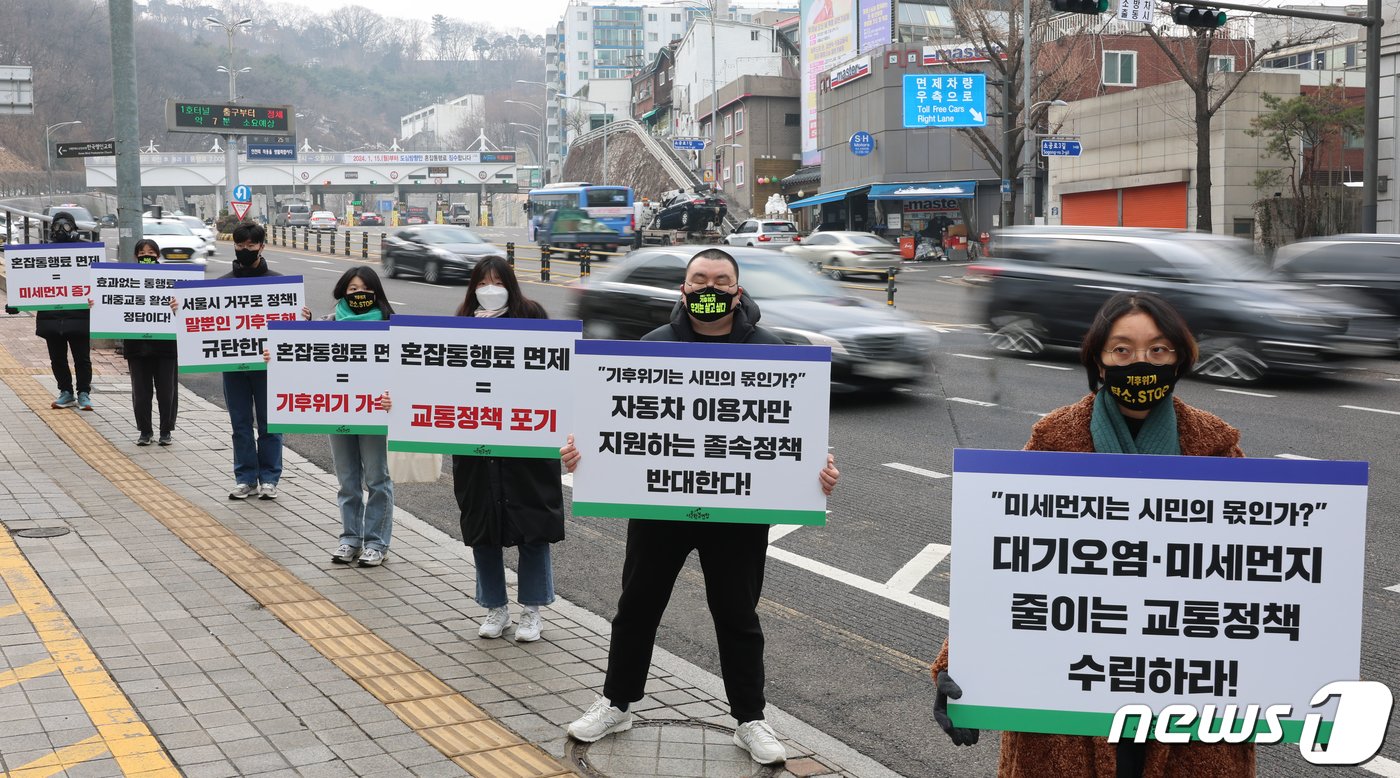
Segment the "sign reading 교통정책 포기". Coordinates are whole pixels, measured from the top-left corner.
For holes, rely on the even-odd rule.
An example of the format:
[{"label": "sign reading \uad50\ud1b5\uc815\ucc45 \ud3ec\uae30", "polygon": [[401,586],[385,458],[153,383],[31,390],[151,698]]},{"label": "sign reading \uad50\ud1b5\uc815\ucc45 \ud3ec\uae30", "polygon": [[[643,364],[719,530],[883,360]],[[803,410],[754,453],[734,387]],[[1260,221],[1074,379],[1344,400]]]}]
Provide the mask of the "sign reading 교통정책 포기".
[{"label": "sign reading \uad50\ud1b5\uc815\ucc45 \ud3ec\uae30", "polygon": [[[954,452],[953,559],[950,598],[949,671],[965,692],[948,710],[956,727],[1101,736],[1109,735],[1115,712],[1126,705],[1188,705],[1229,722],[1234,712],[1289,704],[1295,716],[1282,719],[1283,740],[1298,741],[1312,696],[1329,682],[1359,678],[1368,469],[1366,463],[961,449]],[[1329,730],[1334,704],[1322,713]]]},{"label": "sign reading \uad50\ud1b5\uc815\ucc45 \ud3ec\uae30", "polygon": [[13,245],[4,247],[4,255],[7,305],[22,311],[78,310],[87,308],[91,290],[90,265],[105,259],[105,245],[100,243],[60,243]]},{"label": "sign reading \uad50\ud1b5\uc815\ucc45 \ud3ec\uae30", "polygon": [[386,435],[388,419],[380,398],[389,387],[391,362],[388,321],[271,321],[267,326],[268,374],[268,431],[281,433]]},{"label": "sign reading \uad50\ud1b5\uc815\ucc45 \ud3ec\uae30", "polygon": [[291,321],[300,319],[305,297],[302,276],[260,276],[251,278],[235,278],[176,282],[175,294],[179,308],[175,326],[180,373],[258,371],[267,369],[262,354],[266,347],[267,324],[271,321]]}]

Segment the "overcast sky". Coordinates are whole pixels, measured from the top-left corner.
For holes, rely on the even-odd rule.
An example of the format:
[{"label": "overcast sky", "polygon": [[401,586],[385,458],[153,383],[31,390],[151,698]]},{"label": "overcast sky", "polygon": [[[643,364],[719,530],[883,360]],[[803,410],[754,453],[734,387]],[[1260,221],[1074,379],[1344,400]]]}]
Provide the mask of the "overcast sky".
[{"label": "overcast sky", "polygon": [[429,20],[436,14],[477,22],[486,22],[499,29],[521,28],[533,35],[542,35],[560,19],[567,4],[567,0],[510,0],[503,2],[488,0],[413,0],[390,3],[373,0],[299,0],[298,5],[323,13],[347,5],[361,5],[388,17],[405,17]]}]

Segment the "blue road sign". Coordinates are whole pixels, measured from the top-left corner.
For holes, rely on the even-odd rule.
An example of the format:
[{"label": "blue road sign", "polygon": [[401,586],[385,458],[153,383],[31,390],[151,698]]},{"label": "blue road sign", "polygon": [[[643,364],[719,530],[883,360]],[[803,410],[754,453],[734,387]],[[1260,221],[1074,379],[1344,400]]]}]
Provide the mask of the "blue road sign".
[{"label": "blue road sign", "polygon": [[244,203],[251,202],[251,189],[246,185],[240,185],[234,188],[232,200],[235,202]]},{"label": "blue road sign", "polygon": [[248,144],[247,157],[249,161],[263,160],[270,161],[297,161],[297,147],[295,143],[286,144]]},{"label": "blue road sign", "polygon": [[1064,140],[1042,139],[1040,143],[1040,152],[1042,156],[1058,156],[1077,157],[1081,156],[1082,146],[1081,142],[1076,140]]},{"label": "blue road sign", "polygon": [[1000,190],[1002,194],[1011,194],[1014,192],[1012,181],[1008,179],[1002,179],[1001,181]]},{"label": "blue road sign", "polygon": [[952,75],[906,74],[903,79],[903,106],[904,128],[921,128],[936,127],[949,128],[985,126],[987,122],[986,107],[986,74],[958,74]]},{"label": "blue road sign", "polygon": [[704,149],[706,141],[701,138],[675,138],[673,141],[673,149],[682,150],[699,151]]},{"label": "blue road sign", "polygon": [[856,156],[863,157],[871,154],[875,146],[875,140],[872,134],[867,131],[862,130],[853,133],[849,140],[849,146],[852,153]]}]

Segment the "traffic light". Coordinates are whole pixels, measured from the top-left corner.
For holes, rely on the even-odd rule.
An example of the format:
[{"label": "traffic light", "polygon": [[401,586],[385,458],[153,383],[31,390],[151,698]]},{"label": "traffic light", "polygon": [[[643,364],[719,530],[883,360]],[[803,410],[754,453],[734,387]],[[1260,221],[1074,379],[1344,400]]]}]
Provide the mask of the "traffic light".
[{"label": "traffic light", "polygon": [[1065,13],[1075,13],[1097,15],[1108,10],[1108,0],[1051,0],[1052,7],[1056,12]]},{"label": "traffic light", "polygon": [[1226,12],[1217,9],[1203,8],[1189,6],[1174,6],[1172,10],[1172,16],[1174,23],[1191,28],[1202,29],[1215,29],[1225,26],[1227,19]]}]

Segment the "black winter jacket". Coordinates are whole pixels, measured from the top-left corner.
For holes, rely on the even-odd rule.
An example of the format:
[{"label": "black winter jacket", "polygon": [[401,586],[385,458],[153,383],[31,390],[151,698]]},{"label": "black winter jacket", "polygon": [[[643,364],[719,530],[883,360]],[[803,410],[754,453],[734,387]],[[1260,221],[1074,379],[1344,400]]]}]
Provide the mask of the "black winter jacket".
[{"label": "black winter jacket", "polygon": [[[733,326],[730,333],[729,343],[780,344],[785,343],[779,337],[770,331],[758,326],[761,315],[758,305],[744,294],[739,300],[739,307],[734,313]],[[682,298],[673,310],[671,322],[648,333],[641,338],[644,341],[696,342],[697,338]]]},{"label": "black winter jacket", "polygon": [[36,326],[35,334],[43,338],[69,336],[75,334],[87,334],[90,329],[90,311],[86,308],[81,309],[44,311],[35,312]]}]

